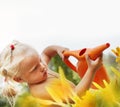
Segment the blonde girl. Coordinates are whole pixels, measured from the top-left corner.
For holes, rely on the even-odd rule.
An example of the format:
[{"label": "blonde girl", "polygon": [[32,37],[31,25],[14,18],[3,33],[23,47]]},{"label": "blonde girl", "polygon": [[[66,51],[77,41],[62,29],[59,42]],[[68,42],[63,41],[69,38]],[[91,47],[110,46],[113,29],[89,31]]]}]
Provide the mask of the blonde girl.
[{"label": "blonde girl", "polygon": [[[66,50],[68,50],[69,49],[61,46],[53,45],[46,47],[40,55],[38,53],[35,49],[28,45],[20,42],[18,41],[14,41],[11,43],[1,52],[0,57],[0,73],[5,77],[5,81],[13,80],[19,83],[25,82],[27,83],[31,93],[34,96],[43,99],[52,100],[51,96],[47,92],[45,87],[50,84],[54,80],[52,79],[57,78],[59,79],[59,74],[52,71],[48,68],[48,64],[52,57],[54,57],[57,53],[62,59],[64,58],[62,52]],[[94,75],[96,71],[102,64],[102,56],[101,56],[94,61],[90,59],[88,55],[86,55],[86,58],[88,66],[86,73],[82,79],[78,84],[78,85],[73,84],[70,80],[69,83],[71,87],[72,87],[76,94],[77,94],[80,96],[84,94],[89,88],[92,82]],[[15,91],[13,90],[13,96],[15,95]],[[10,94],[12,97],[12,94],[8,93],[7,93],[10,97]]]}]

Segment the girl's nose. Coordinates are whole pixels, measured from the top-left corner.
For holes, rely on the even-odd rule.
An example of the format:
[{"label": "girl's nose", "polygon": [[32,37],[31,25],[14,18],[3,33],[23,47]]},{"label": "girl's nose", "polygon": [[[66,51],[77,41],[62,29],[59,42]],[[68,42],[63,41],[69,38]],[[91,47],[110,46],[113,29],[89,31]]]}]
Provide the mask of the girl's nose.
[{"label": "girl's nose", "polygon": [[41,61],[40,63],[40,66],[43,67],[44,67],[44,65]]},{"label": "girl's nose", "polygon": [[41,72],[45,70],[44,69],[47,67],[42,63],[40,63],[40,68],[43,69]]}]

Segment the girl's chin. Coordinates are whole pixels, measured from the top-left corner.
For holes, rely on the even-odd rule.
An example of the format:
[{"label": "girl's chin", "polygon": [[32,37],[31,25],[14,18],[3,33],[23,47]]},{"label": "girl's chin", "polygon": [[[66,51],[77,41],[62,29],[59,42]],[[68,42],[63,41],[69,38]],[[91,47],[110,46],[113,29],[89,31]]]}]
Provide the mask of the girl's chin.
[{"label": "girl's chin", "polygon": [[43,77],[41,81],[39,81],[39,83],[44,82],[46,79],[47,81],[47,72]]}]

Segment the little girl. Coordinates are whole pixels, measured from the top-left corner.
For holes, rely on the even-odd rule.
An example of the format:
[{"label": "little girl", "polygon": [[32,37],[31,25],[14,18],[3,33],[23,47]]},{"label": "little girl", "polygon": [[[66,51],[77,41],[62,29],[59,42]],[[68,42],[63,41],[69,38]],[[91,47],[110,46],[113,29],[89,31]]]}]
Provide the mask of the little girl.
[{"label": "little girl", "polygon": [[[31,94],[36,97],[43,99],[52,100],[51,96],[47,92],[45,87],[50,84],[55,78],[59,78],[59,74],[53,71],[52,71],[48,68],[48,64],[52,57],[56,55],[57,54],[63,59],[64,57],[62,53],[64,52],[62,51],[68,50],[68,49],[61,46],[57,46],[55,45],[49,46],[46,48],[44,50],[41,54],[40,56],[37,52],[37,51],[28,45],[17,41],[14,41],[10,44],[4,49],[0,55],[0,73],[5,77],[5,81],[9,81],[9,79],[11,79],[17,82],[22,83],[20,82],[25,82],[28,84]],[[69,83],[71,87],[72,87],[76,94],[77,94],[80,96],[84,94],[89,88],[92,82],[94,75],[96,71],[102,64],[102,55],[94,61],[90,59],[88,55],[86,55],[86,58],[88,66],[86,73],[82,79],[78,84],[79,85],[74,85],[70,80]]]}]

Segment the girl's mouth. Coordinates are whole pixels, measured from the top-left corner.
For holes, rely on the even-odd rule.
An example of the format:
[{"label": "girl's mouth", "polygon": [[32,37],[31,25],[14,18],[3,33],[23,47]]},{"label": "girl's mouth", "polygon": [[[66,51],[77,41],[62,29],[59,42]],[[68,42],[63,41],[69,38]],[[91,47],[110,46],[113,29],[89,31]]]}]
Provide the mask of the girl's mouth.
[{"label": "girl's mouth", "polygon": [[43,74],[43,76],[46,76],[47,75],[47,71],[48,70],[44,69]]}]

